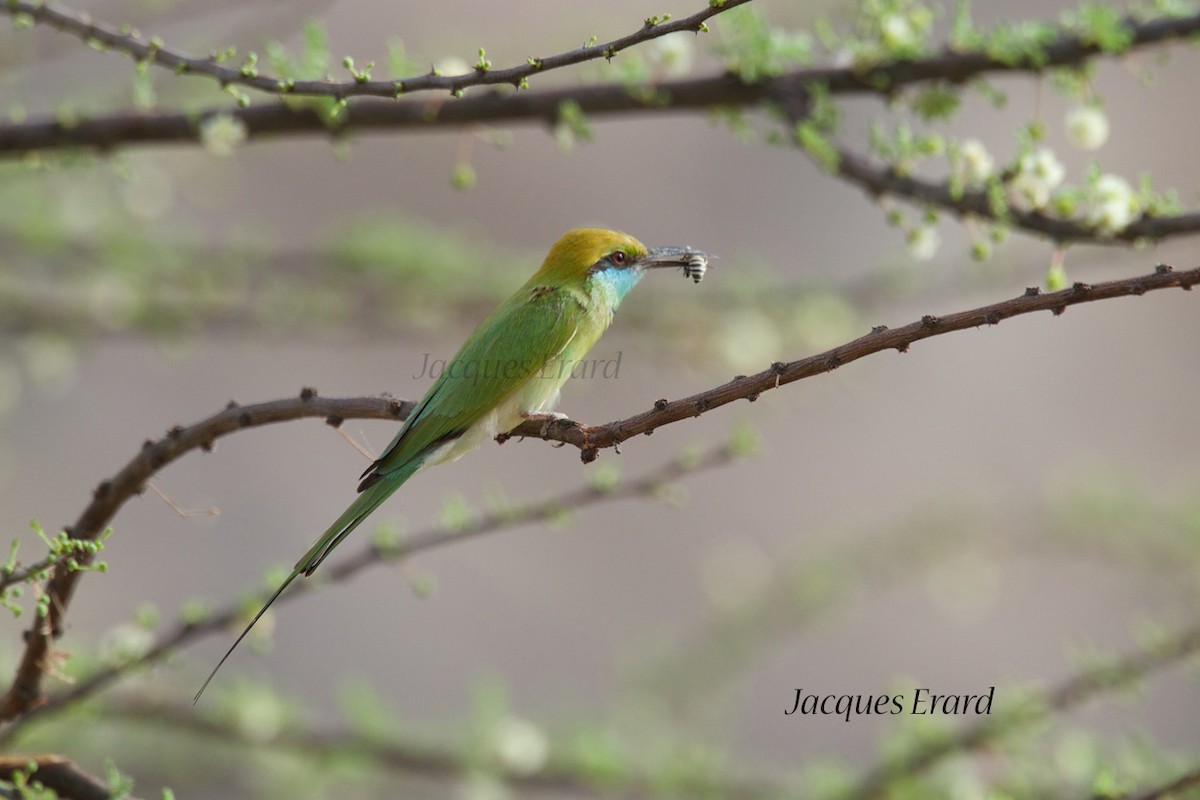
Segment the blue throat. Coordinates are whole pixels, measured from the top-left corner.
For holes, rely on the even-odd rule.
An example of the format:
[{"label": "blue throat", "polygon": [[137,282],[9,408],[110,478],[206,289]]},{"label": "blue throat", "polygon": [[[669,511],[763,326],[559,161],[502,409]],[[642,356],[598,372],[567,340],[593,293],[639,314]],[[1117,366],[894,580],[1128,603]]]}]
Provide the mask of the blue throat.
[{"label": "blue throat", "polygon": [[614,313],[624,298],[640,280],[644,274],[643,270],[634,268],[626,269],[606,269],[593,273],[591,279],[597,282],[607,296],[608,304]]}]

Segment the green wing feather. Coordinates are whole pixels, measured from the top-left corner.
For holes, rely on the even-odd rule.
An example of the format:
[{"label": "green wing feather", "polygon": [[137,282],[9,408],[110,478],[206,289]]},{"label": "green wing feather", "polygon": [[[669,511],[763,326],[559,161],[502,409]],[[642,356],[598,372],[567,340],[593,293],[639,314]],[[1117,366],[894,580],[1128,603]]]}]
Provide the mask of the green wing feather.
[{"label": "green wing feather", "polygon": [[577,335],[584,311],[581,301],[570,290],[554,287],[527,286],[504,303],[476,328],[424,396],[395,438],[364,476],[368,485],[378,475],[385,477],[431,449],[462,434],[491,411],[499,406],[532,379],[542,379],[537,375],[547,363],[559,355]]},{"label": "green wing feather", "polygon": [[268,609],[299,575],[310,575],[339,543],[421,467],[426,458],[443,444],[458,438],[532,379],[576,337],[584,309],[579,299],[565,288],[525,286],[477,327],[416,407],[382,455],[364,473],[359,496],[299,560],[292,571],[228,649],[194,697],[196,702],[223,664]]}]

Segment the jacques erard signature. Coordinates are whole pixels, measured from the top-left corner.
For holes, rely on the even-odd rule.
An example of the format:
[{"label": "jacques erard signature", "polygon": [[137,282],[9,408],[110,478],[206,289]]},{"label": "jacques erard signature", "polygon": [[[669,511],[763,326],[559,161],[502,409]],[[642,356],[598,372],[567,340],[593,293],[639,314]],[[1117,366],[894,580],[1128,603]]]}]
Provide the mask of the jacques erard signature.
[{"label": "jacques erard signature", "polygon": [[852,716],[895,714],[990,715],[996,687],[992,686],[984,694],[937,694],[926,688],[917,688],[910,698],[904,694],[887,695],[835,694],[811,694],[798,687],[790,708],[785,708],[784,715],[819,716],[839,716],[848,722]]}]

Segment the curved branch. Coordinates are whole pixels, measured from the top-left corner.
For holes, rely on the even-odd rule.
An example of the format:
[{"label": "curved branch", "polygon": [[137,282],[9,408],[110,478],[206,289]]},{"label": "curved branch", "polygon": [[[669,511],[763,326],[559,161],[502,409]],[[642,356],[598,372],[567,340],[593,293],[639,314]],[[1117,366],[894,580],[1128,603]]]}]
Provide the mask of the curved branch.
[{"label": "curved branch", "polygon": [[[825,372],[872,354],[891,349],[904,353],[914,342],[959,330],[995,325],[1011,317],[1041,311],[1050,311],[1059,316],[1070,305],[1128,296],[1139,296],[1149,291],[1170,288],[1190,289],[1200,283],[1200,268],[1182,271],[1161,264],[1153,274],[1093,284],[1079,283],[1057,292],[1043,293],[1035,287],[1027,289],[1023,295],[1001,302],[943,316],[926,315],[921,320],[896,329],[879,326],[860,338],[821,353],[788,363],[777,362],[768,369],[751,376],[740,376],[721,386],[674,401],[658,400],[653,409],[623,420],[597,426],[586,426],[570,420],[550,422],[543,437],[577,446],[585,463],[595,458],[600,448],[615,446],[634,436],[651,433],[661,426],[703,414],[715,408],[743,399],[754,401],[764,392]],[[532,435],[524,427],[514,433]]]},{"label": "curved branch", "polygon": [[[278,598],[277,604],[285,604],[325,584],[344,582],[370,566],[399,560],[419,552],[531,522],[555,520],[566,512],[607,501],[655,495],[664,485],[685,475],[726,465],[739,456],[739,449],[730,443],[710,449],[696,458],[669,462],[640,479],[608,488],[589,486],[569,491],[526,507],[494,511],[458,529],[450,537],[442,527],[430,529],[389,545],[373,544],[322,572],[322,580],[298,583]],[[64,710],[94,695],[131,671],[159,661],[177,650],[206,636],[223,632],[244,622],[245,605],[237,601],[199,621],[181,621],[139,657],[98,670],[69,689],[24,712],[20,720],[0,733],[0,747],[10,742],[24,726],[35,719]],[[286,408],[295,415],[268,420],[265,414],[255,416],[249,425],[308,416],[298,404],[309,401],[290,400],[245,407],[249,409]],[[362,408],[362,399],[323,400],[329,408]],[[223,416],[215,415],[199,425],[212,425]],[[359,418],[377,418],[376,413],[367,413]],[[405,413],[412,407],[405,403]]]},{"label": "curved branch", "polygon": [[1041,234],[1059,243],[1084,242],[1095,245],[1130,244],[1145,240],[1157,241],[1174,236],[1192,234],[1200,231],[1200,212],[1158,217],[1144,215],[1116,233],[1108,235],[1078,221],[1047,216],[1039,212],[1009,208],[1005,216],[998,215],[990,203],[986,192],[977,190],[953,193],[948,185],[899,174],[891,166],[877,166],[864,157],[838,148],[837,174],[875,196],[890,195],[951,212],[956,215],[1007,224],[1028,232]]},{"label": "curved branch", "polygon": [[[72,538],[88,541],[98,538],[123,504],[142,490],[146,482],[154,473],[191,450],[211,450],[217,438],[243,428],[304,417],[323,417],[336,424],[346,417],[365,418],[403,419],[413,405],[389,398],[361,398],[337,401],[317,397],[313,390],[306,389],[298,400],[284,400],[242,407],[233,402],[222,412],[186,428],[177,426],[159,441],[147,440],[138,454],[112,478],[102,482],[95,488],[92,500],[68,532]],[[26,637],[26,645],[12,685],[0,703],[0,720],[12,719],[42,702],[41,683],[51,657],[53,640],[61,634],[66,612],[82,571],[54,569],[44,588],[49,600],[46,613],[36,615]],[[77,560],[86,564],[83,556]]]},{"label": "curved branch", "polygon": [[212,78],[222,86],[237,85],[283,96],[319,96],[340,99],[357,96],[394,97],[415,92],[438,90],[454,93],[476,86],[508,84],[519,88],[530,77],[557,69],[603,58],[609,60],[619,52],[669,34],[684,31],[698,33],[706,30],[706,20],[751,0],[731,0],[710,4],[699,12],[675,21],[647,19],[639,30],[606,43],[590,45],[544,58],[531,58],[523,65],[502,69],[479,69],[462,75],[443,76],[433,72],[404,79],[384,80],[298,80],[259,74],[254,70],[226,67],[213,57],[200,58],[187,56],[166,48],[159,40],[142,41],[137,33],[94,22],[89,14],[58,5],[28,0],[10,0],[0,6],[0,12],[15,17],[20,15],[111,50],[128,55],[138,62],[149,62],[179,74],[193,74]]},{"label": "curved branch", "polygon": [[[1169,288],[1189,289],[1200,282],[1200,268],[1178,272],[1163,264],[1153,274],[1089,285],[1081,282],[1059,292],[1042,293],[1034,287],[1018,298],[940,317],[930,315],[897,330],[879,326],[863,337],[825,352],[789,363],[778,362],[756,375],[738,377],[723,385],[676,401],[658,400],[652,409],[629,418],[593,427],[567,419],[545,424],[527,422],[509,434],[563,442],[578,447],[585,464],[597,458],[600,448],[615,447],[628,439],[742,399],[754,401],[765,391],[831,370],[874,353],[894,349],[904,353],[916,341],[954,331],[994,324],[1013,316],[1047,310],[1059,315],[1070,305],[1133,295]],[[324,399],[305,389],[298,400],[286,400],[241,407],[233,403],[224,411],[190,427],[175,427],[159,442],[147,441],[141,452],[112,479],[97,486],[93,500],[68,533],[75,539],[96,539],[126,499],[136,494],[154,472],[192,449],[211,449],[216,438],[246,427],[304,417],[325,417],[332,425],[350,417],[402,420],[413,404],[388,398]],[[48,613],[36,617],[26,637],[26,646],[13,683],[0,705],[0,720],[11,720],[43,702],[41,684],[54,638],[58,635],[80,573],[56,570],[46,585]]]},{"label": "curved branch", "polygon": [[[833,94],[890,94],[905,86],[932,81],[960,83],[988,73],[1040,72],[1050,68],[1078,64],[1106,52],[1087,37],[1064,30],[1058,38],[1033,53],[1017,59],[1003,59],[980,52],[959,53],[947,48],[925,59],[886,62],[879,65],[799,69],[749,85],[732,75],[651,83],[633,90],[620,83],[503,94],[496,92],[451,99],[394,101],[367,97],[349,104],[336,127],[315,110],[277,105],[239,109],[215,107],[195,112],[157,113],[126,111],[67,121],[46,117],[25,122],[0,125],[0,156],[15,157],[43,150],[82,148],[102,151],[122,146],[198,142],[201,123],[214,115],[228,114],[244,124],[248,138],[289,135],[336,135],[373,130],[461,126],[478,122],[556,122],[562,102],[574,101],[584,113],[596,116],[633,113],[655,114],[723,107],[748,107],[770,102],[790,104],[819,84]],[[1129,50],[1200,34],[1200,13],[1140,22],[1129,17],[1123,22],[1130,35]],[[655,26],[654,31],[690,22],[694,17]],[[644,29],[634,37],[650,34]]]}]

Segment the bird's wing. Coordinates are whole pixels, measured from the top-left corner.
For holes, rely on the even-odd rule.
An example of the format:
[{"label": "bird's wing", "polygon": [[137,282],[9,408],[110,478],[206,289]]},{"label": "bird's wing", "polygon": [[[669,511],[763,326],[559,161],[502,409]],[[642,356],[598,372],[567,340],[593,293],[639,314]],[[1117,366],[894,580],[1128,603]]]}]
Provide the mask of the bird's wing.
[{"label": "bird's wing", "polygon": [[390,445],[365,473],[360,491],[443,444],[457,438],[531,379],[552,359],[561,353],[576,335],[584,310],[580,301],[568,290],[560,287],[538,286],[523,289],[503,304],[476,328],[424,396]]}]

